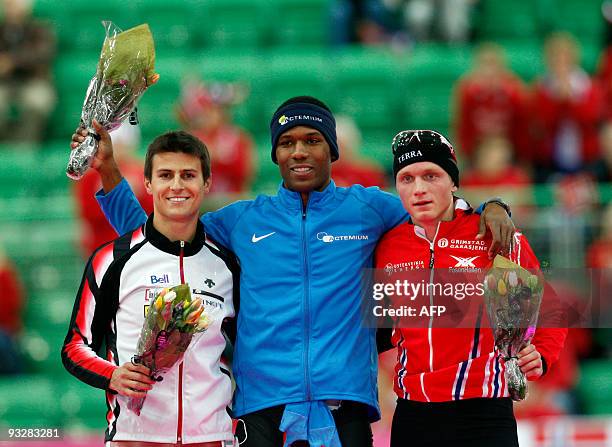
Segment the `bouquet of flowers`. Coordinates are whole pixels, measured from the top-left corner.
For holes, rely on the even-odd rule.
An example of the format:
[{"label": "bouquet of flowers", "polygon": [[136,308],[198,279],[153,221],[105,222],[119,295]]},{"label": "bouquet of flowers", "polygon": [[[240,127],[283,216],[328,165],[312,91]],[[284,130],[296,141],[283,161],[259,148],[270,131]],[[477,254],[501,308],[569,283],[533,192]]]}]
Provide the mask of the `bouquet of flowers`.
[{"label": "bouquet of flowers", "polygon": [[[210,315],[205,312],[203,303],[200,298],[192,300],[189,284],[184,284],[169,288],[165,288],[156,296],[147,311],[137,346],[137,352],[132,361],[150,368],[152,380],[162,381],[161,375],[182,359],[195,334],[203,332],[208,328],[212,321]],[[130,398],[128,408],[139,415],[146,398]]]},{"label": "bouquet of flowers", "polygon": [[81,116],[81,125],[88,129],[89,134],[85,141],[72,151],[66,172],[70,178],[77,180],[82,177],[91,164],[97,150],[99,138],[92,127],[92,120],[96,120],[109,131],[118,128],[124,119],[133,112],[136,102],[148,87],[159,80],[159,75],[154,72],[155,53],[152,35],[147,24],[140,25],[123,32],[111,22],[103,22],[106,34],[96,72],[90,83],[86,94]]},{"label": "bouquet of flowers", "polygon": [[508,259],[498,255],[494,260],[493,265],[487,274],[484,281],[485,291],[485,300],[488,316],[492,326],[496,349],[505,362],[505,375],[512,400],[519,401],[525,399],[527,391],[527,385],[526,378],[517,364],[517,354],[529,344],[535,333],[539,310],[543,292],[543,281],[541,277],[526,270]]}]

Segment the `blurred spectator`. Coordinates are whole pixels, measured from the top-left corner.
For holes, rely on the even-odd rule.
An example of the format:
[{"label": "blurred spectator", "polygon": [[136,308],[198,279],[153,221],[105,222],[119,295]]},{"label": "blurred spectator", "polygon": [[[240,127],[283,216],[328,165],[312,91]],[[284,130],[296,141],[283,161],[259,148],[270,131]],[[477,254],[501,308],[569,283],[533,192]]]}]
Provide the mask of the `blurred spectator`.
[{"label": "blurred spectator", "polygon": [[598,160],[597,160],[588,167],[587,171],[593,176],[594,180],[600,183],[608,183],[612,182],[612,119],[603,125],[599,133],[599,139],[601,155]]},{"label": "blurred spectator", "polygon": [[365,187],[378,186],[384,189],[387,185],[385,174],[382,168],[370,160],[362,159],[359,155],[359,150],[361,146],[362,140],[361,134],[353,119],[347,116],[340,115],[336,117],[336,133],[341,156],[333,165],[332,169],[333,173],[333,179],[337,186],[349,186],[355,184],[359,184]]},{"label": "blurred spectator", "polygon": [[532,182],[528,174],[521,168],[513,164],[513,152],[511,143],[507,139],[500,137],[486,137],[479,145],[474,156],[473,167],[466,172],[460,179],[462,188],[478,188],[469,191],[469,200],[475,203],[492,196],[501,196],[515,207],[518,204],[529,202],[531,191]]},{"label": "blurred spectator", "polygon": [[488,187],[505,186],[505,187],[524,186],[531,184],[531,180],[528,174],[521,168],[515,165],[512,158],[513,152],[511,143],[505,138],[492,136],[482,140],[478,147],[474,158],[473,169],[467,171],[462,177],[461,181],[463,186],[484,186]]},{"label": "blurred spectator", "polygon": [[588,267],[601,269],[605,268],[612,269],[612,204],[609,204],[604,210],[600,219],[601,225],[601,232],[599,238],[591,244],[587,251],[586,262]]},{"label": "blurred spectator", "polygon": [[599,156],[597,128],[601,118],[602,102],[601,92],[597,85],[579,65],[580,55],[578,44],[572,36],[566,33],[555,33],[548,38],[545,45],[545,53],[547,72],[535,84],[532,102],[530,122],[534,139],[531,157],[536,169],[536,181],[541,182],[547,181],[551,174],[560,173],[574,173],[595,160]]},{"label": "blurred spectator", "polygon": [[595,282],[594,292],[593,296],[600,300],[592,306],[600,312],[600,321],[601,327],[595,330],[594,337],[595,341],[597,342],[593,353],[595,357],[605,357],[612,358],[612,330],[609,323],[612,319],[612,300],[610,292],[612,289],[612,204],[608,204],[601,214],[601,231],[599,237],[588,248],[586,254],[586,265],[590,268]]},{"label": "blurred spectator", "polygon": [[[578,215],[582,217],[587,212],[592,209],[598,200],[597,190],[592,178],[588,175],[584,173],[579,173],[561,176],[554,184],[554,195],[560,211],[569,216]],[[586,220],[583,225],[588,226]]]},{"label": "blurred spectator", "polygon": [[331,33],[333,44],[359,43],[370,46],[395,42],[406,43],[406,34],[403,28],[402,9],[403,0],[335,0],[331,6]]},{"label": "blurred spectator", "polygon": [[[117,234],[107,220],[100,208],[95,198],[95,194],[102,186],[99,174],[91,168],[86,173],[82,179],[74,183],[74,192],[77,208],[81,222],[81,246],[83,257],[88,258],[95,249],[104,243],[116,238]],[[153,212],[153,199],[146,191],[144,184],[144,162],[135,155],[141,143],[140,127],[125,123],[112,132],[114,155],[122,173],[132,188],[139,202],[147,214]]]},{"label": "blurred spectator", "polygon": [[439,41],[453,43],[463,43],[468,40],[470,29],[470,16],[472,6],[476,0],[336,0],[332,5],[331,13],[332,19],[332,34],[334,43],[358,42],[365,45],[396,44],[405,44],[409,42]]},{"label": "blurred spectator", "polygon": [[454,122],[455,130],[462,154],[471,157],[479,143],[484,139],[491,136],[498,136],[508,139],[517,153],[525,153],[528,143],[525,124],[527,111],[526,107],[527,99],[526,90],[521,80],[510,71],[506,65],[504,50],[496,44],[488,43],[479,47],[474,56],[474,65],[472,71],[462,78],[456,88],[455,99],[455,113]]},{"label": "blurred spectator", "polygon": [[243,130],[233,123],[230,111],[231,107],[243,101],[246,97],[246,92],[240,86],[233,84],[213,84],[207,85],[197,82],[187,82],[183,88],[181,97],[177,109],[179,120],[186,129],[204,142],[209,150],[211,158],[211,169],[213,173],[211,189],[211,194],[245,194],[250,192],[256,163],[254,146],[251,137]]},{"label": "blurred spectator", "polygon": [[606,1],[602,6],[602,10],[606,26],[606,30],[603,50],[599,60],[599,64],[596,75],[601,87],[603,96],[603,117],[608,120],[612,119],[612,2]]},{"label": "blurred spectator", "polygon": [[24,305],[25,299],[23,287],[17,271],[13,264],[0,247],[0,281],[2,293],[2,312],[0,312],[0,359],[0,374],[15,373],[20,372],[22,368],[20,357],[16,344],[16,338],[19,334],[22,328],[22,322],[21,313]]},{"label": "blurred spectator", "polygon": [[47,119],[55,104],[56,98],[50,75],[50,69],[55,53],[55,41],[53,33],[45,25],[31,18],[32,0],[2,0],[3,16],[0,26],[0,140],[40,141],[46,126]]},{"label": "blurred spectator", "polygon": [[438,41],[456,44],[467,42],[469,37],[471,10],[476,0],[407,0],[405,4],[405,17],[406,27],[411,38],[417,42],[432,41]]}]

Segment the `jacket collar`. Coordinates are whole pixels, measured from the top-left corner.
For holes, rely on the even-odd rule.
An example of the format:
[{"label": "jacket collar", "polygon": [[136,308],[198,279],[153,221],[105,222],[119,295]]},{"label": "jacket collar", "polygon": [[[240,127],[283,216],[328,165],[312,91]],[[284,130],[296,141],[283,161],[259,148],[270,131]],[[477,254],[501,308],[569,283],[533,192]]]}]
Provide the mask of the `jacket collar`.
[{"label": "jacket collar", "polygon": [[[336,188],[335,182],[332,179],[327,187],[322,191],[312,191],[309,196],[308,207],[309,209],[323,206],[335,196]],[[281,183],[277,195],[284,206],[290,209],[302,210],[302,201],[300,193],[287,189],[281,181]]]},{"label": "jacket collar", "polygon": [[[454,196],[454,218],[450,221],[441,221],[439,226],[451,226],[458,223],[458,218],[468,215],[472,214],[474,211],[465,199]],[[414,223],[411,216],[407,223],[415,226],[415,232],[417,227],[421,230],[423,229]]]},{"label": "jacket collar", "polygon": [[[153,226],[153,212],[147,220],[143,227],[143,231],[146,239],[150,241],[152,245],[163,252],[177,256],[180,255],[181,246],[180,241],[171,241]],[[193,241],[189,242],[185,241],[183,251],[184,257],[196,255],[203,247],[206,237],[202,223],[199,219],[197,223],[196,233]]]}]

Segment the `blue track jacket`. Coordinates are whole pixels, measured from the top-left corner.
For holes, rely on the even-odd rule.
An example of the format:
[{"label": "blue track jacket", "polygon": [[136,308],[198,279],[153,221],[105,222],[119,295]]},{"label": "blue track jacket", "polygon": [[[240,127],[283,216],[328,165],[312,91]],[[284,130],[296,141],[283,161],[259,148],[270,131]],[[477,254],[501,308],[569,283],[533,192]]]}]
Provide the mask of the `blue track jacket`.
[{"label": "blue track jacket", "polygon": [[[361,327],[362,270],[372,267],[374,249],[382,234],[408,218],[398,198],[375,187],[367,188],[357,185],[347,188],[336,187],[333,181],[324,191],[312,193],[304,211],[300,195],[281,186],[276,196],[261,195],[253,200],[237,202],[202,217],[206,232],[217,241],[234,252],[241,263],[240,305],[233,369],[237,385],[233,408],[234,415],[239,416],[261,409],[288,403],[332,399],[350,400],[365,403],[371,407],[371,420],[380,418],[377,395],[377,353],[374,330]],[[114,190],[105,195],[100,191],[97,198],[105,214],[120,235],[144,223],[147,218],[124,179]]]}]

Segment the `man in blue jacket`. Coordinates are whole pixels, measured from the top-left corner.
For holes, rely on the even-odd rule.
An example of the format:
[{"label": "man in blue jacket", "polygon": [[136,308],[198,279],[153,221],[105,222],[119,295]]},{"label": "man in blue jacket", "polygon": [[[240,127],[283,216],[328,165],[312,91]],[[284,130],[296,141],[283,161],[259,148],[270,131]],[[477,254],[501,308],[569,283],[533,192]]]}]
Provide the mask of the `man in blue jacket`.
[{"label": "man in blue jacket", "polygon": [[[283,182],[276,196],[259,195],[255,200],[237,202],[202,217],[206,232],[237,255],[241,264],[240,305],[233,369],[236,385],[232,414],[239,419],[237,435],[242,447],[279,447],[286,432],[285,446],[301,440],[315,446],[367,447],[373,445],[370,423],[381,417],[377,401],[377,355],[375,331],[361,324],[361,276],[364,269],[370,268],[376,243],[384,233],[405,220],[407,216],[398,198],[379,189],[355,185],[349,188],[336,187],[331,177],[331,163],[339,158],[334,116],[326,105],[313,97],[295,97],[285,102],[276,111],[270,123],[273,162],[278,163]],[[96,130],[102,139],[93,167],[102,175],[103,189],[96,196],[108,218],[120,234],[142,224],[146,216],[113,161],[111,137],[98,126]],[[491,249],[491,254],[502,245],[508,246],[513,226],[502,206],[489,206],[483,215],[497,242]],[[73,147],[85,136],[84,130],[73,135]],[[487,228],[483,222],[481,233]]]}]

